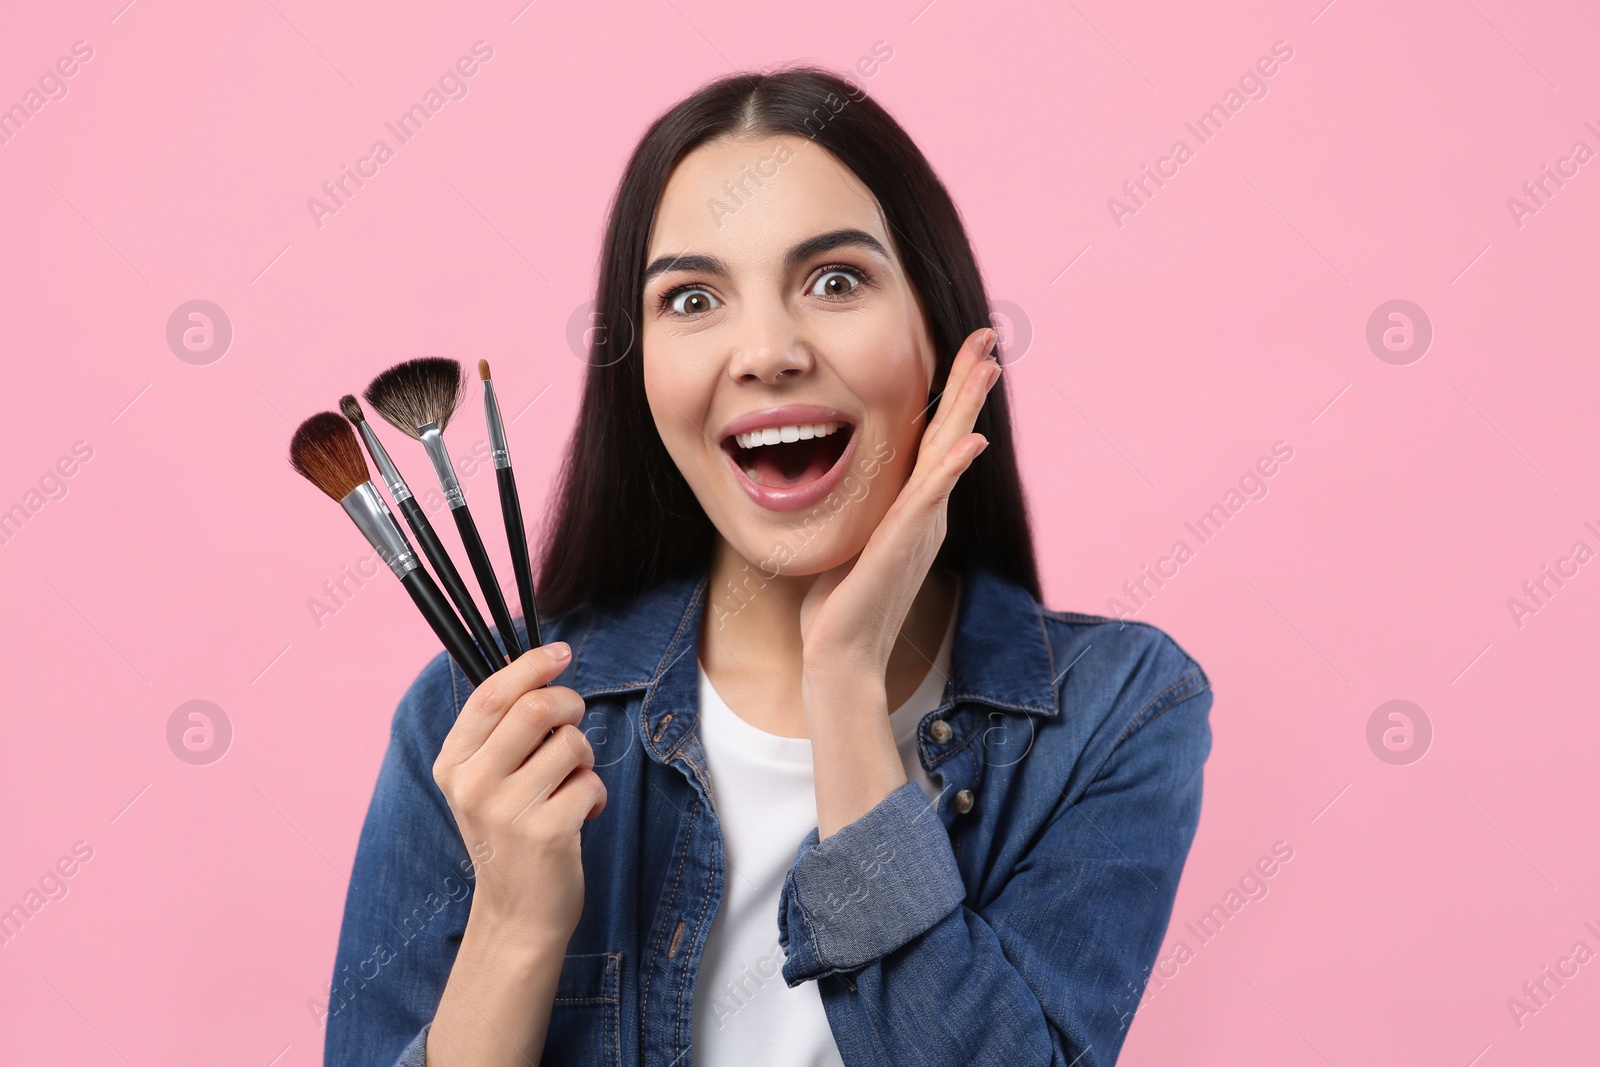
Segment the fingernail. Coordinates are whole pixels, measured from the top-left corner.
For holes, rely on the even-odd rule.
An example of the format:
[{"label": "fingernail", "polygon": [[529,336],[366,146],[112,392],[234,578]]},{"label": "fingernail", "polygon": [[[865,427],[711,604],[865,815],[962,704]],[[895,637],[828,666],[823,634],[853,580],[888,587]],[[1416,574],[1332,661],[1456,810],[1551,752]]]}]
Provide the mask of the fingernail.
[{"label": "fingernail", "polygon": [[983,343],[982,352],[991,359],[997,336],[994,330],[990,329],[986,333]]},{"label": "fingernail", "polygon": [[571,652],[570,647],[566,642],[558,641],[549,644],[545,646],[547,653],[553,658],[559,661],[563,661],[570,658]]}]

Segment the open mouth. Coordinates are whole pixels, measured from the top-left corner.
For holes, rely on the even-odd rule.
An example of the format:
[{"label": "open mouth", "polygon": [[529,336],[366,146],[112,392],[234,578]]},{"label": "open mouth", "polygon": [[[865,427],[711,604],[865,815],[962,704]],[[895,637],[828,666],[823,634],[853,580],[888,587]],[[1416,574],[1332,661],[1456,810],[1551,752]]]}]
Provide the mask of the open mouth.
[{"label": "open mouth", "polygon": [[848,446],[854,427],[841,419],[819,423],[787,425],[731,435],[723,441],[721,447],[751,482],[769,488],[786,489],[817,481],[833,468]]}]

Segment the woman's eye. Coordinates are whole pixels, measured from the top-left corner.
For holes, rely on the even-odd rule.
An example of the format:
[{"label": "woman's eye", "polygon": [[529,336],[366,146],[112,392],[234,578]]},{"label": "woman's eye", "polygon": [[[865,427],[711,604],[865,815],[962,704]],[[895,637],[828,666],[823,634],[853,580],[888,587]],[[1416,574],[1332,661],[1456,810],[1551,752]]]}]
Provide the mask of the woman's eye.
[{"label": "woman's eye", "polygon": [[837,268],[827,270],[818,279],[812,291],[814,295],[829,298],[836,298],[847,296],[862,284],[863,275],[853,270]]},{"label": "woman's eye", "polygon": [[[698,317],[722,306],[719,300],[707,290],[698,286],[690,285],[666,292],[659,300],[660,307],[670,314],[680,317]],[[839,266],[826,268],[813,285],[811,294],[826,299],[843,299],[868,282],[866,272],[853,268]]]},{"label": "woman's eye", "polygon": [[664,301],[667,307],[676,314],[691,317],[702,314],[719,306],[709,292],[700,288],[684,288],[668,294]]}]

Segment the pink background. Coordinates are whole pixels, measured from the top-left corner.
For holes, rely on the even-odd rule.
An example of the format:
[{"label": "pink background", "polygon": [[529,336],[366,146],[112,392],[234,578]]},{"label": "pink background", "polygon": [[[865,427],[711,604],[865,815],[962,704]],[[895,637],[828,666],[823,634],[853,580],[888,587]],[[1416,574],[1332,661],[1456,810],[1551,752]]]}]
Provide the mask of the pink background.
[{"label": "pink background", "polygon": [[[1590,162],[1519,226],[1506,202],[1580,140],[1600,151],[1600,15],[1588,4],[1454,3],[984,4],[963,0],[816,7],[678,0],[628,8],[501,0],[453,5],[107,2],[30,6],[0,34],[0,105],[20,99],[80,39],[94,54],[0,151],[5,418],[0,424],[0,509],[22,503],[77,441],[93,453],[0,549],[7,699],[0,909],[19,902],[78,840],[94,855],[0,952],[0,1062],[313,1065],[347,875],[396,700],[437,646],[395,583],[382,574],[318,624],[307,603],[367,550],[345,519],[286,466],[291,428],[397,359],[433,352],[494,362],[530,518],[540,517],[584,369],[565,341],[568,320],[590,297],[604,213],[626,155],[650,118],[708,78],[806,59],[846,71],[883,41],[893,57],[859,82],[908,127],[962,207],[994,298],[1033,331],[1009,375],[1050,606],[1096,612],[1158,558],[1278,440],[1294,457],[1140,610],[1201,661],[1216,688],[1204,814],[1162,953],[1194,952],[1148,991],[1125,1048],[1124,1064],[1571,1064],[1600,1037],[1600,962],[1590,962],[1519,1026],[1506,1001],[1600,928],[1594,680],[1600,565],[1590,561],[1519,627],[1506,602],[1580,540],[1600,550],[1595,323],[1600,162]],[[480,39],[494,57],[320,229],[305,204]],[[179,360],[165,339],[168,316],[193,299],[215,301],[233,324],[231,347],[206,366]],[[197,698],[220,706],[234,730],[224,758],[203,767],[178,760],[165,733],[175,708]],[[1367,346],[1368,317],[1395,298],[1421,306],[1435,333],[1422,359],[1395,366]],[[1368,747],[1368,718],[1395,698],[1419,705],[1434,731],[1424,759],[1395,766]],[[1185,129],[1280,40],[1294,52],[1216,138],[1202,145]],[[1294,857],[1205,945],[1185,931],[1281,840]],[[1182,137],[1196,153],[1120,228],[1106,202]],[[464,483],[492,503],[492,477],[474,467]],[[463,427],[450,443],[465,458],[483,434]],[[420,449],[395,449],[421,485]]]}]

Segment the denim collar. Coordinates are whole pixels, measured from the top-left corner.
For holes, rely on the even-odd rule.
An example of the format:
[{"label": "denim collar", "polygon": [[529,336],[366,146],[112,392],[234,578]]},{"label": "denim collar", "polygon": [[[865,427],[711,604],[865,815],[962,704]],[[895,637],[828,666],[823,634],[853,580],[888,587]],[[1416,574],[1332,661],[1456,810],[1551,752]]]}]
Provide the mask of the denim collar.
[{"label": "denim collar", "polygon": [[[702,566],[662,581],[628,601],[593,611],[588,629],[575,647],[571,687],[584,698],[646,689],[641,727],[656,758],[665,760],[691,731],[698,707],[698,640],[706,602],[709,568]],[[941,712],[959,702],[977,702],[1007,713],[1057,715],[1054,657],[1045,631],[1042,608],[1025,589],[1003,577],[980,561],[964,569],[952,647],[951,677],[944,690]]]}]

